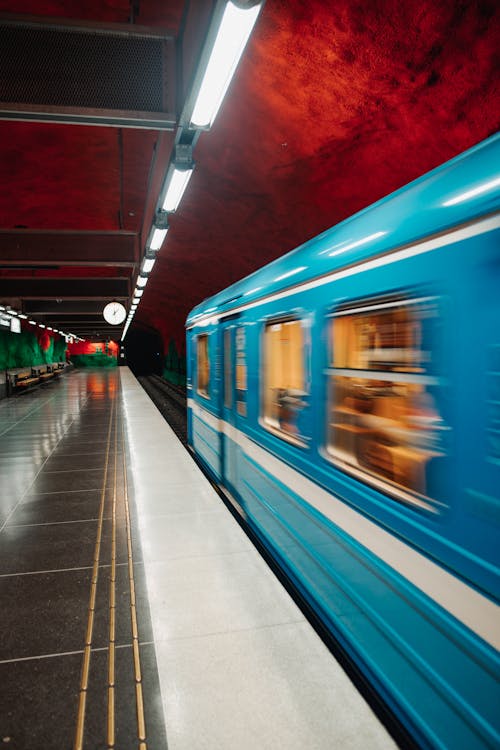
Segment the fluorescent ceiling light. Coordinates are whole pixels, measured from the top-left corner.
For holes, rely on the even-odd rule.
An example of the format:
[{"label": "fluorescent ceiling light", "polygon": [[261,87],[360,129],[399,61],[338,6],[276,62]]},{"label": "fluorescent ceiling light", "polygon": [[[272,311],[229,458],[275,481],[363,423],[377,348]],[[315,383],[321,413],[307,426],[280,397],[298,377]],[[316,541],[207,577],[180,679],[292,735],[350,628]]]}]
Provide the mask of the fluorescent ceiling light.
[{"label": "fluorescent ceiling light", "polygon": [[134,292],[134,297],[136,297],[140,298],[143,294],[144,289],[138,289],[136,288]]},{"label": "fluorescent ceiling light", "polygon": [[19,313],[19,317],[22,319],[27,319],[28,316],[24,314]]},{"label": "fluorescent ceiling light", "polygon": [[143,288],[146,286],[148,279],[147,277],[142,276],[138,276],[136,283],[137,287],[139,288]]},{"label": "fluorescent ceiling light", "polygon": [[52,327],[48,326],[47,325],[47,330],[53,331],[52,330],[54,329]]},{"label": "fluorescent ceiling light", "polygon": [[45,325],[43,324],[39,324],[40,329],[41,328],[45,328]]},{"label": "fluorescent ceiling light", "polygon": [[167,174],[168,186],[164,199],[163,198],[162,210],[169,212],[175,212],[178,206],[192,174],[194,167],[192,167],[185,169],[180,169],[174,166],[170,171],[169,169],[170,179]]},{"label": "fluorescent ceiling light", "polygon": [[128,330],[129,325],[128,322],[124,328],[121,338],[121,341],[124,341],[126,334]]},{"label": "fluorescent ceiling light", "polygon": [[37,323],[35,321],[29,320],[29,324],[32,325],[37,325]]},{"label": "fluorescent ceiling light", "polygon": [[169,229],[167,228],[162,229],[155,227],[153,232],[149,246],[153,250],[159,250],[163,243]]},{"label": "fluorescent ceiling light", "polygon": [[152,270],[156,261],[156,258],[149,258],[145,257],[142,264],[141,271],[143,273],[150,273]]},{"label": "fluorescent ceiling light", "polygon": [[227,90],[261,8],[261,3],[249,8],[239,8],[231,2],[227,2],[209,60],[198,93],[190,120],[195,127],[210,127],[213,122]]}]

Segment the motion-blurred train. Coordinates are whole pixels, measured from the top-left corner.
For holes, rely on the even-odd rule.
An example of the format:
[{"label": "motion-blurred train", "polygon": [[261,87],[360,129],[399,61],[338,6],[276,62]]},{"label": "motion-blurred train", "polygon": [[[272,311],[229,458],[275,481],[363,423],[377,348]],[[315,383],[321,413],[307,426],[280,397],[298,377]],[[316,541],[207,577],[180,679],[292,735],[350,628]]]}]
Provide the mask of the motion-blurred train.
[{"label": "motion-blurred train", "polygon": [[189,445],[347,656],[420,748],[500,748],[499,642],[500,401],[500,139],[497,134],[197,306],[187,319]]}]

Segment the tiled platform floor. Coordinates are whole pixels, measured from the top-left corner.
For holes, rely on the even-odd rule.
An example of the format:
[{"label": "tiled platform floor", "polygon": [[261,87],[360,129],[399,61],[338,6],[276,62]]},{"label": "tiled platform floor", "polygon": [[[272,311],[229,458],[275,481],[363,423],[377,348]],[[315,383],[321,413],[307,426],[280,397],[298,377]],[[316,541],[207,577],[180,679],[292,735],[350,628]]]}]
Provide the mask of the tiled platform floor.
[{"label": "tiled platform floor", "polygon": [[[167,748],[171,750],[309,750],[394,748],[393,742],[251,544],[130,372],[125,367],[109,372],[75,372],[31,394],[0,402],[0,704],[0,743],[17,750],[81,748]],[[88,681],[84,667],[85,645],[90,653]],[[142,691],[143,711],[137,711],[137,694]]]}]

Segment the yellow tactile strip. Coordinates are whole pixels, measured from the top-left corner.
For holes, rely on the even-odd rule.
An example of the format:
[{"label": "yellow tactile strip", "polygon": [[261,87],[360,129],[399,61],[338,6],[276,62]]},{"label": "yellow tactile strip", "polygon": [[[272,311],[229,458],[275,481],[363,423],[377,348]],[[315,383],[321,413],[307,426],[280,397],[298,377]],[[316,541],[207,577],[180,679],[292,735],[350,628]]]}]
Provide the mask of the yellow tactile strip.
[{"label": "yellow tactile strip", "polygon": [[[112,497],[111,552],[109,586],[109,635],[107,681],[107,699],[106,746],[110,749],[115,748],[115,696],[116,630],[116,608],[117,524],[116,520],[118,471],[118,420],[117,416],[119,399],[115,398],[112,406],[108,428],[103,483],[97,529],[85,641],[85,645],[82,665],[76,728],[73,750],[83,750],[87,694],[89,682],[90,667],[102,533],[108,473],[113,472]],[[147,750],[145,719],[136,603],[131,525],[128,492],[124,426],[122,424],[121,435],[123,466],[123,489],[127,542],[127,553],[130,606],[130,615],[135,688],[138,750]],[[109,458],[114,423],[114,462],[111,468]]]},{"label": "yellow tactile strip", "polygon": [[76,728],[74,746],[74,750],[82,750],[83,746],[86,704],[90,667],[91,650],[95,609],[97,586],[99,571],[99,564],[107,481],[111,435],[113,420],[116,416],[116,405],[112,405],[108,428],[103,480],[97,528],[97,534],[94,554],[87,624],[84,652],[81,675]]}]

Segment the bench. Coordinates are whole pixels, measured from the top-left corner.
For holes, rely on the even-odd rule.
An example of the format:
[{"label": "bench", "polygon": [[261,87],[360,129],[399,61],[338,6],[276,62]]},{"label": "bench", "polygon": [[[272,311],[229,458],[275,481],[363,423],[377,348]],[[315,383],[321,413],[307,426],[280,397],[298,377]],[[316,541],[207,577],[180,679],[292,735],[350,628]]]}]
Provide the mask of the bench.
[{"label": "bench", "polygon": [[39,365],[41,366],[36,366],[32,368],[33,374],[34,376],[38,377],[41,383],[44,383],[53,378],[53,374],[50,365]]},{"label": "bench", "polygon": [[39,378],[34,372],[32,368],[27,368],[23,369],[20,369],[7,372],[7,377],[9,388],[9,392],[23,392],[33,387],[39,383]]}]

